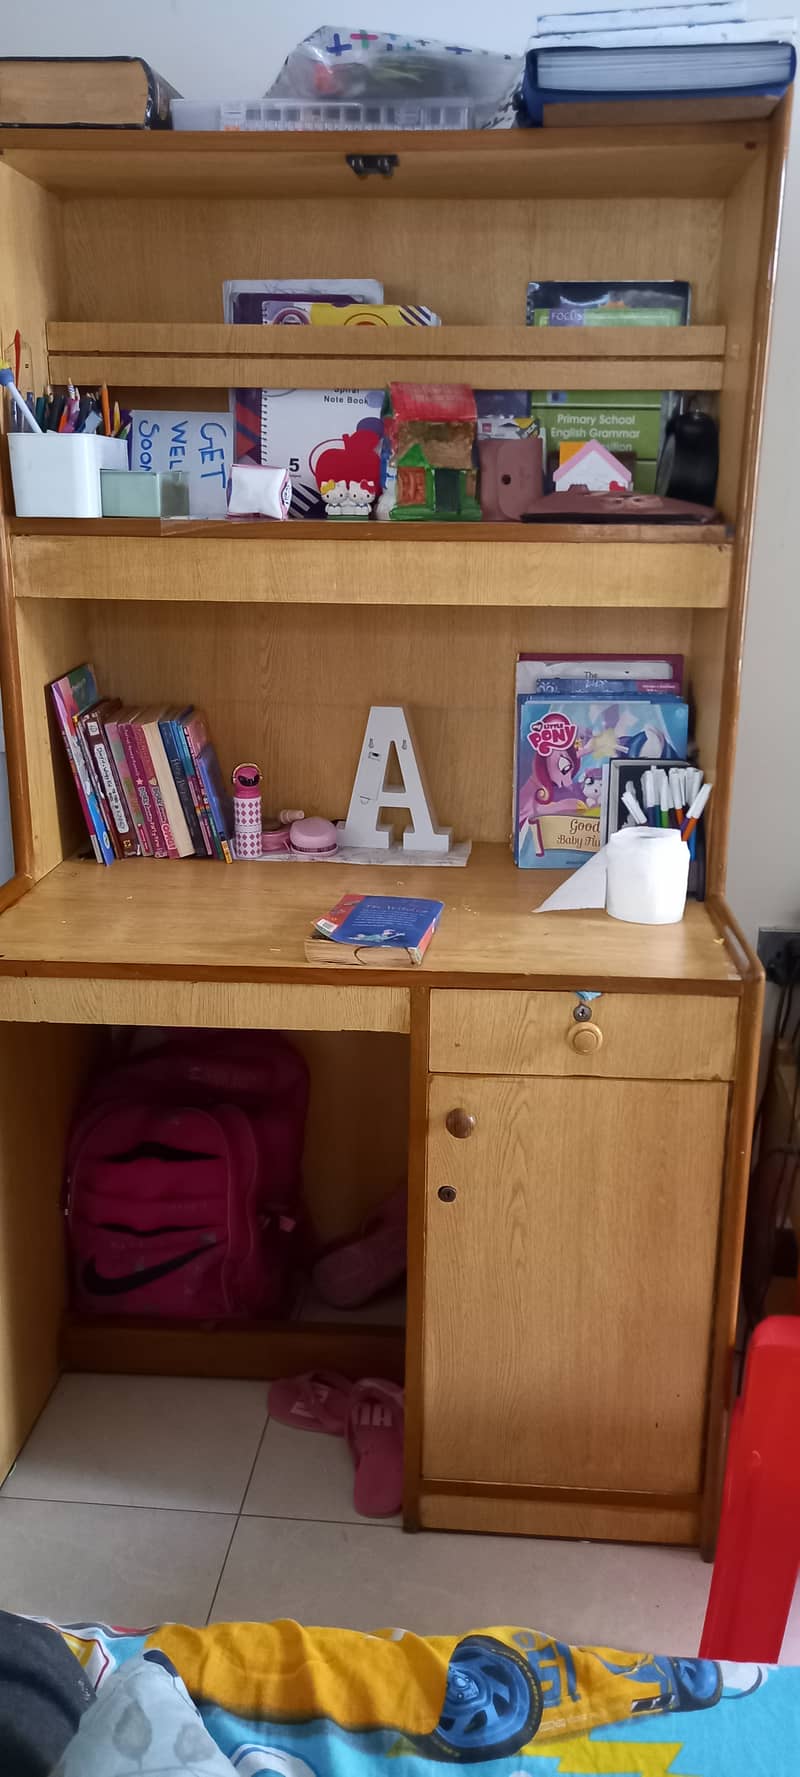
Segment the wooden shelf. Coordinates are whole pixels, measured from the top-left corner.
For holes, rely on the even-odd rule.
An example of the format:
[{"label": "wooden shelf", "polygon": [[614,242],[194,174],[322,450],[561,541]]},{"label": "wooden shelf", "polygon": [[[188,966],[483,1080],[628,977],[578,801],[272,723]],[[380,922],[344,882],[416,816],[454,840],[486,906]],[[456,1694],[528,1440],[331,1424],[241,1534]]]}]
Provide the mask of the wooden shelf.
[{"label": "wooden shelf", "polygon": [[95,384],[104,381],[116,388],[328,387],[387,383],[394,380],[464,382],[478,388],[599,388],[720,390],[723,380],[726,329],[720,326],[549,329],[523,326],[445,326],[430,328],[229,326],[220,324],[117,323],[52,321],[47,326],[50,379],[55,383]]},{"label": "wooden shelf", "polygon": [[[763,120],[680,124],[489,132],[289,132],[198,133],[109,130],[0,129],[0,154],[8,165],[48,190],[63,194],[107,194],[115,197],[183,195],[205,200],[235,196],[295,198],[299,196],[344,197],[363,202],[407,197],[496,198],[587,196],[724,196],[737,184],[769,137]],[[346,155],[398,154],[399,163],[391,177],[357,178],[347,163]]]},{"label": "wooden shelf", "polygon": [[[589,957],[592,986],[646,991],[658,983],[695,992],[738,993],[740,974],[708,908],[690,901],[682,924],[660,927],[625,926],[596,911],[533,916],[533,910],[562,878],[556,873],[517,870],[506,847],[480,845],[465,868],[369,868],[287,862],[226,866],[212,862],[136,860],[106,868],[89,861],[64,862],[0,917],[0,1019],[87,1023],[237,1025],[256,1028],[409,1030],[409,992],[415,982],[453,986],[498,980],[503,986],[551,986],[558,977],[584,982]],[[366,893],[430,895],[447,903],[440,930],[421,970],[322,969],[305,961],[304,940],[318,911],[353,889]]]},{"label": "wooden shelf", "polygon": [[377,1375],[403,1381],[405,1332],[402,1326],[343,1324],[339,1318],[326,1323],[292,1321],[242,1324],[179,1323],[156,1319],[84,1318],[68,1313],[61,1328],[61,1356],[65,1369],[100,1373],[231,1377],[258,1380],[329,1368],[356,1379],[365,1375]]},{"label": "wooden shelf", "polygon": [[264,523],[111,520],[81,521],[22,519],[10,524],[15,598],[173,603],[264,603],[434,606],[725,609],[734,548],[726,526],[531,526],[511,524],[383,524],[325,520]]}]

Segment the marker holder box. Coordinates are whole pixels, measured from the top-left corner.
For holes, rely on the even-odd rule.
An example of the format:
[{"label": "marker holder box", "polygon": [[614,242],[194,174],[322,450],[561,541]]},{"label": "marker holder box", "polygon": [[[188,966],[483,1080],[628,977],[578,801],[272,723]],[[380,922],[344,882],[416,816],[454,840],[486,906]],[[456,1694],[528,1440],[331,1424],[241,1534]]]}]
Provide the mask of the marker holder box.
[{"label": "marker holder box", "polygon": [[8,434],[12,479],[17,517],[101,518],[102,512],[100,470],[105,469],[127,470],[128,465],[128,445],[126,440],[88,434],[33,433],[27,431]]}]

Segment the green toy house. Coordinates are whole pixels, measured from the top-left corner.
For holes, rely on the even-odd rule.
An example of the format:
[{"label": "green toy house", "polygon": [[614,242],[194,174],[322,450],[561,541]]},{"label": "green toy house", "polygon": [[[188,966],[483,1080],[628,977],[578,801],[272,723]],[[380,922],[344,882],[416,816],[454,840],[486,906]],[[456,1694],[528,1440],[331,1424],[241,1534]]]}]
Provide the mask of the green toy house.
[{"label": "green toy house", "polygon": [[391,412],[384,423],[394,451],[397,475],[395,504],[390,514],[393,521],[444,520],[481,520],[481,513],[477,498],[477,473],[473,460],[476,429],[476,409],[473,391],[465,385],[434,385],[392,384],[390,388]]}]

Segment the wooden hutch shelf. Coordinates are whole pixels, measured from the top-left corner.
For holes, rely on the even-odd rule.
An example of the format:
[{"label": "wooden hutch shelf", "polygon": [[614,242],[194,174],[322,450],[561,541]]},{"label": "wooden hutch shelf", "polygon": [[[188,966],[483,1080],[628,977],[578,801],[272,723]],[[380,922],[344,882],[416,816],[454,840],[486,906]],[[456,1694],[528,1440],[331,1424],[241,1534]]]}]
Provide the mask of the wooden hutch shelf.
[{"label": "wooden hutch shelf", "polygon": [[[722,1470],[763,993],[761,971],[723,904],[741,653],[789,102],[767,117],[734,100],[728,122],[702,103],[679,107],[695,119],[518,131],[373,135],[0,130],[0,346],[22,333],[25,390],[69,377],[86,387],[105,379],[128,406],[218,410],[229,387],[380,387],[386,380],[465,381],[478,388],[701,391],[719,418],[718,524],[706,529],[301,523],[287,525],[13,520],[6,448],[0,439],[0,665],[18,877],[0,895],[0,1478],[14,1458],[63,1366],[257,1376],[322,1367],[405,1376],[407,1526],[713,1544]],[[113,1025],[287,1030],[310,1066],[304,1183],[310,1218],[325,1241],[345,1234],[408,1179],[408,1326],[400,1328],[295,1322],[231,1329],[79,1321],[64,1311],[62,1160],[76,1101]],[[673,927],[626,926],[597,911],[537,914],[553,876],[514,868],[508,846],[516,655],[683,655],[699,760],[715,787],[708,820],[707,897]],[[93,661],[101,691],[138,708],[192,701],[207,714],[225,772],[250,757],[263,769],[266,809],[346,810],[370,703],[411,705],[437,812],[475,847],[463,870],[132,860],[107,869],[75,858],[86,836],[46,687],[81,661]],[[380,278],[388,303],[427,303],[444,321],[438,329],[231,328],[220,323],[224,279],[348,275]],[[311,920],[346,891],[434,896],[446,903],[440,930],[420,969],[322,968],[304,955]],[[633,275],[691,285],[691,326],[532,330],[522,326],[528,280]],[[356,176],[352,156],[396,156],[392,175]],[[592,989],[590,1046],[582,1045],[576,993]],[[455,1139],[452,1110],[462,1107],[471,1139]]]},{"label": "wooden hutch shelf", "polygon": [[[533,911],[564,877],[558,873],[517,871],[507,846],[477,845],[465,867],[397,868],[278,862],[229,866],[211,861],[137,859],[104,868],[87,859],[63,862],[2,916],[0,927],[0,1017],[21,1016],[28,995],[32,1017],[48,1016],[37,996],[60,981],[62,1016],[73,1018],[83,979],[109,984],[106,1008],[123,1001],[125,983],[180,983],[186,1012],[179,1022],[214,1022],[216,983],[250,984],[253,1009],[269,984],[298,980],[332,1002],[342,993],[341,1028],[408,1030],[407,997],[412,987],[500,978],[508,986],[547,984],[589,968],[593,984],[638,992],[655,984],[737,995],[741,976],[706,905],[689,902],[686,919],[677,926],[629,928],[597,911],[538,915]],[[363,893],[430,895],[445,901],[447,915],[421,970],[321,969],[305,960],[304,940],[319,910],[355,886]],[[353,1023],[372,997],[384,994],[385,1022]],[[292,989],[284,995],[286,1023],[303,1029],[291,1016]],[[210,1016],[194,1019],[206,989]]]},{"label": "wooden hutch shelf", "polygon": [[466,525],[460,524],[397,525],[340,521],[291,521],[285,524],[207,522],[15,520],[9,527],[16,599],[251,604],[461,606],[531,609],[553,607],[723,610],[727,604],[733,553],[731,534],[722,524],[707,527]]},{"label": "wooden hutch shelf", "polygon": [[443,326],[427,328],[269,328],[250,326],[49,322],[47,337],[51,381],[94,385],[103,381],[116,388],[181,388],[381,386],[397,379],[465,383],[477,388],[658,389],[687,386],[697,391],[718,391],[723,385],[726,328],[718,326],[648,327],[621,329]]},{"label": "wooden hutch shelf", "polygon": [[[739,182],[755,152],[769,139],[769,126],[762,119],[725,123],[603,128],[513,132],[344,132],[249,132],[237,133],[28,130],[0,129],[0,153],[6,165],[49,191],[63,195],[203,199],[238,196],[255,198],[342,197],[362,203],[374,198],[560,198],[580,192],[593,196],[724,196]],[[397,154],[398,163],[391,177],[358,178],[348,164],[347,156]]]}]

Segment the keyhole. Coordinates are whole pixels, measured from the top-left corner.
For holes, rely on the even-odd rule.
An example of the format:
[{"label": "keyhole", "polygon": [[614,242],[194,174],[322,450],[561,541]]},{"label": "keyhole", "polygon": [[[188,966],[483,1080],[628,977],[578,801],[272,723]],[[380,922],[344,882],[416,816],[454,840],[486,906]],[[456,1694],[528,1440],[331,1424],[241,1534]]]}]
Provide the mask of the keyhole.
[{"label": "keyhole", "polygon": [[443,1202],[450,1203],[456,1199],[457,1193],[454,1187],[450,1186],[441,1186],[438,1190],[437,1194],[439,1199]]}]

